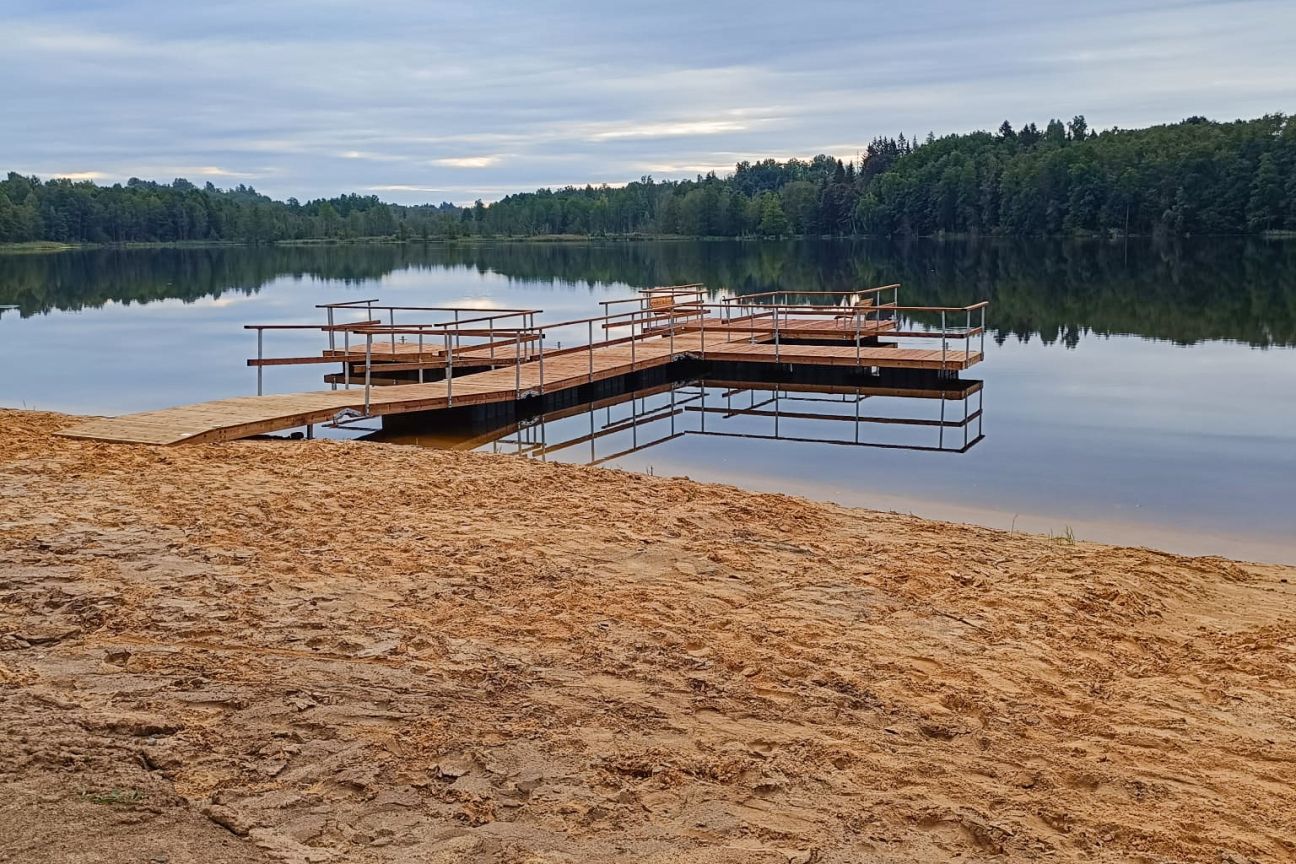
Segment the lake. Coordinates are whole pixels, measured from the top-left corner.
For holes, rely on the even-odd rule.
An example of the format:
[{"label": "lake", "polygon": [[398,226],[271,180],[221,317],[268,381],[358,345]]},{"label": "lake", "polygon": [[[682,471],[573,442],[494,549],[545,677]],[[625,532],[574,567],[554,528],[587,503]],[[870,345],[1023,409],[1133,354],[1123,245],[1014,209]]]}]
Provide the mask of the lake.
[{"label": "lake", "polygon": [[[385,437],[436,446],[471,446],[706,480],[996,527],[1258,560],[1296,562],[1296,242],[1194,238],[1181,241],[844,241],[513,243],[97,250],[0,255],[0,307],[0,346],[8,374],[0,382],[0,405],[107,415],[255,392],[254,337],[243,324],[323,321],[315,303],[372,297],[403,305],[480,305],[542,308],[550,321],[594,314],[597,301],[631,296],[638,287],[702,281],[718,296],[766,291],[847,291],[899,281],[905,304],[958,306],[990,298],[986,362],[962,375],[985,386],[960,402],[800,392],[774,386],[694,379],[495,434],[434,430]],[[268,368],[267,393],[321,388],[322,366]],[[269,335],[268,354],[319,351],[320,333]],[[967,425],[943,423],[979,411]]]}]

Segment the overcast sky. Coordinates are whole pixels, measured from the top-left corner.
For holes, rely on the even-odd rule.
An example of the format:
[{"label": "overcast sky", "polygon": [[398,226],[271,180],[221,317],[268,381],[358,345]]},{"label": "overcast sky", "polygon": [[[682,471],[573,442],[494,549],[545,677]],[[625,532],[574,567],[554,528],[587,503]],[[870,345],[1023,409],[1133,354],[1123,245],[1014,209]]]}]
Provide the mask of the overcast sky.
[{"label": "overcast sky", "polygon": [[275,197],[313,197],[355,191],[404,202],[488,200],[541,186],[687,177],[710,170],[725,174],[738,160],[824,153],[853,158],[874,135],[945,133],[1084,114],[1095,129],[1172,122],[1197,113],[1220,120],[1296,111],[1296,1],[1243,2],[910,0],[906,2],[663,0],[653,2],[342,0],[0,0],[0,170],[112,182],[131,178],[248,183]]}]

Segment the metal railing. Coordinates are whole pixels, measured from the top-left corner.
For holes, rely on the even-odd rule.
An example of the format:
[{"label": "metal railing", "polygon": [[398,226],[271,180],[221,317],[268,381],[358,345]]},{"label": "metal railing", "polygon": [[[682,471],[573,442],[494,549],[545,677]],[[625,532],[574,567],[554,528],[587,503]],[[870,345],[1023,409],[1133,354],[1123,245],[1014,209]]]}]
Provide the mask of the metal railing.
[{"label": "metal railing", "polygon": [[[370,413],[375,370],[417,373],[417,383],[424,383],[426,369],[444,369],[446,403],[453,406],[456,369],[513,367],[515,397],[546,393],[546,358],[586,353],[585,384],[600,377],[598,353],[627,346],[629,364],[616,358],[602,370],[608,375],[639,371],[644,345],[667,349],[651,351],[652,365],[678,360],[677,339],[683,331],[691,336],[683,353],[707,353],[708,326],[728,344],[745,329],[753,345],[758,339],[772,341],[774,363],[781,363],[787,341],[823,337],[823,328],[793,326],[794,320],[829,316],[854,346],[857,367],[869,359],[861,351],[866,340],[897,336],[941,339],[940,371],[965,367],[972,357],[971,340],[978,335],[983,356],[987,301],[960,307],[899,305],[899,284],[848,292],[765,292],[721,298],[720,302],[706,302],[702,286],[685,285],[642,290],[636,297],[601,301],[602,314],[556,322],[536,323],[543,310],[383,305],[373,298],[318,305],[326,311],[327,324],[279,324],[245,325],[257,333],[257,357],[247,363],[257,368],[257,393],[262,396],[264,366],[300,363],[342,363],[342,387],[349,389],[362,364],[365,416]],[[266,330],[312,330],[327,333],[330,347],[322,356],[266,358],[263,348]],[[586,338],[584,346],[546,348],[555,332],[584,326]],[[449,319],[426,322],[397,321],[397,312],[408,318],[410,313],[450,313]],[[778,301],[778,297],[832,296],[840,301],[833,305]],[[963,363],[950,362],[950,342],[964,340]],[[922,330],[900,331],[901,319],[934,322]],[[364,314],[361,320],[337,321],[341,311]],[[364,339],[364,349],[352,348],[352,337]],[[535,381],[522,368],[535,363]],[[613,307],[634,303],[636,308],[613,312]]]}]

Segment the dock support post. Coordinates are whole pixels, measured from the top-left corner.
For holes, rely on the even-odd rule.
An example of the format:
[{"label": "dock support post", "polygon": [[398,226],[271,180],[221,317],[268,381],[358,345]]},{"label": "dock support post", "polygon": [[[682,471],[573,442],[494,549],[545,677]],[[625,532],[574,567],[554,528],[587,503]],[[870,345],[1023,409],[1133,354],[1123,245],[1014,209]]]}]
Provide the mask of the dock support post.
[{"label": "dock support post", "polygon": [[263,359],[263,330],[258,328],[257,331],[257,357],[258,361],[257,372],[257,396],[263,395],[263,372],[264,366],[260,363]]},{"label": "dock support post", "polygon": [[544,392],[544,334],[542,330],[539,334],[539,391],[542,396]]},{"label": "dock support post", "polygon": [[314,424],[307,424],[306,431],[306,439],[310,440],[314,438]]},{"label": "dock support post", "polygon": [[[518,341],[515,346],[515,399],[520,399],[520,371],[523,341]],[[527,339],[526,344],[529,344],[529,330],[526,334]]]},{"label": "dock support post", "polygon": [[344,389],[349,390],[350,382],[351,362],[349,356],[349,330],[344,330],[344,342],[343,355],[344,353],[343,365]]},{"label": "dock support post", "polygon": [[372,333],[366,333],[365,375],[365,415],[368,416],[370,411],[371,365],[372,343]]},{"label": "dock support post", "polygon": [[592,384],[594,380],[594,357],[593,320],[587,321],[588,329],[589,364],[588,383]]}]

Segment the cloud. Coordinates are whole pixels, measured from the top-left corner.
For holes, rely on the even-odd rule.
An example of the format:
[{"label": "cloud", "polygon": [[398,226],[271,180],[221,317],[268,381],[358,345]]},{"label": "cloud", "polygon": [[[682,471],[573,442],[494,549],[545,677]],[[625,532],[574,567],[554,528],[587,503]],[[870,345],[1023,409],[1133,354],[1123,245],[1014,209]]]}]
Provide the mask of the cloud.
[{"label": "cloud", "polygon": [[722,134],[726,132],[741,132],[750,128],[747,124],[736,121],[680,121],[670,122],[627,123],[591,133],[588,140],[595,141],[605,141],[628,138],[664,138]]},{"label": "cloud", "polygon": [[500,162],[500,156],[472,156],[470,157],[448,157],[431,160],[433,164],[447,167],[477,169],[490,167]]},{"label": "cloud", "polygon": [[100,180],[108,176],[102,172],[96,171],[89,171],[69,172],[55,171],[42,176],[44,176],[75,181],[91,181]]}]

